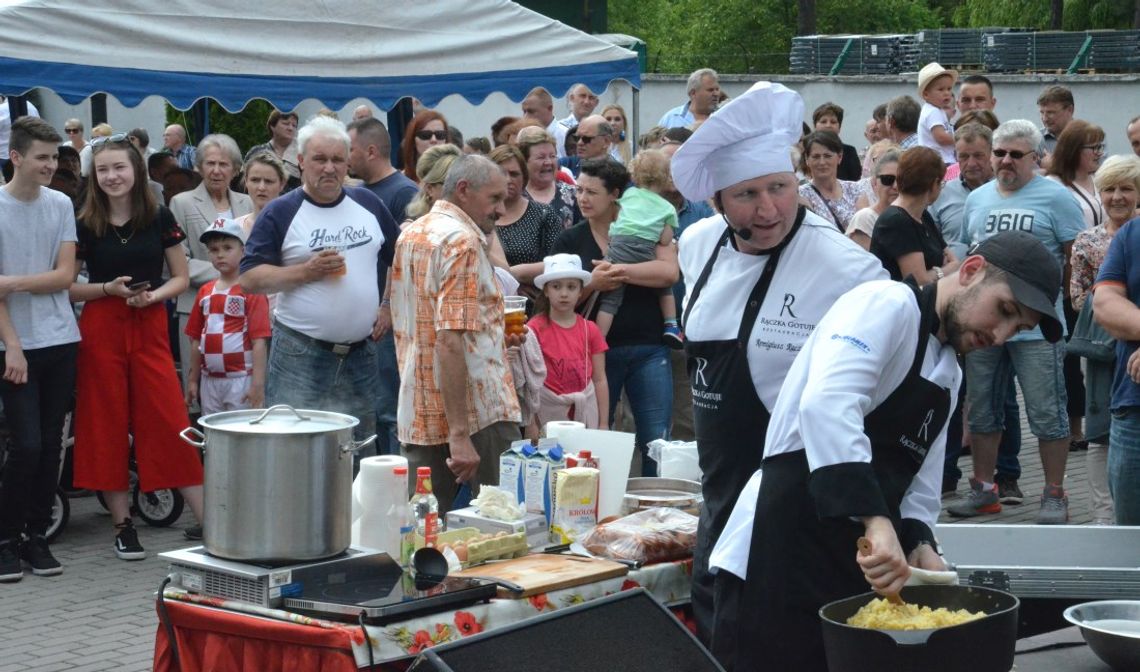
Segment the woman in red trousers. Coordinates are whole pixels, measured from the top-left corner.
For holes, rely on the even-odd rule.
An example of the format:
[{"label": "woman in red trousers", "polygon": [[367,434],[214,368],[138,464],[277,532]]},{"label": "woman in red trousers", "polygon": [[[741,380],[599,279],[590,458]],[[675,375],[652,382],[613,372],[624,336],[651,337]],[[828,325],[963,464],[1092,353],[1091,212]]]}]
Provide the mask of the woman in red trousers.
[{"label": "woman in red trousers", "polygon": [[[71,301],[85,303],[79,323],[82,338],[78,352],[75,434],[75,485],[103,492],[116,530],[114,553],[123,560],[139,560],[147,557],[131,521],[128,500],[129,435],[133,435],[140,486],[144,491],[178,487],[200,522],[201,518],[203,470],[197,452],[177,437],[190,424],[170,350],[165,301],[175,298],[188,287],[188,265],[180,243],[185,237],[168,208],[157,204],[148,185],[145,162],[123,134],[92,142],[92,182],[79,218],[77,258],[87,266],[89,283],[71,285]],[[169,269],[169,280],[163,280],[164,263]]]}]

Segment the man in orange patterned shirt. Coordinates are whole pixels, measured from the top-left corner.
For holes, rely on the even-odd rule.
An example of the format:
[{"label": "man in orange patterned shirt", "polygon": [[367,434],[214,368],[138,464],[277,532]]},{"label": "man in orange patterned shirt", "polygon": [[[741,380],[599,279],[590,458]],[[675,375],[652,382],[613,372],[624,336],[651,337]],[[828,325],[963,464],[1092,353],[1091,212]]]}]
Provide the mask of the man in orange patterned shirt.
[{"label": "man in orange patterned shirt", "polygon": [[418,466],[431,466],[441,514],[450,509],[460,483],[469,483],[475,495],[480,484],[498,485],[498,455],[520,436],[520,411],[505,348],[518,342],[504,340],[504,302],[487,254],[488,236],[503,213],[507,182],[497,165],[475,154],[457,159],[445,179],[442,195],[429,213],[409,226],[398,239],[393,269],[391,303],[401,385],[397,414],[398,435],[411,472]]}]

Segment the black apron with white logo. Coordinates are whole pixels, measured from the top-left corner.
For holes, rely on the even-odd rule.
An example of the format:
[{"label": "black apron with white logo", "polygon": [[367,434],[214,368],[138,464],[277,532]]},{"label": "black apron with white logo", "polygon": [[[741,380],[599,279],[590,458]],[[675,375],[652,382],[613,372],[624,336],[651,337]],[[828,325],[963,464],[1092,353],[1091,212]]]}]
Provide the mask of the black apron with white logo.
[{"label": "black apron with white logo", "polygon": [[[745,582],[723,573],[716,579],[717,606],[712,650],[728,670],[787,670],[827,672],[818,608],[827,603],[869,590],[856,560],[856,540],[865,533],[862,523],[848,518],[819,518],[808,484],[810,476],[805,452],[800,450],[764,459]],[[917,351],[905,380],[876,408],[865,417],[865,431],[871,442],[873,468],[897,532],[901,526],[900,504],[950,414],[950,391],[920,376],[935,317],[934,284],[920,291],[916,289],[921,313]]]},{"label": "black apron with white logo", "polygon": [[[777,267],[781,252],[799,231],[807,211],[801,206],[792,228],[781,243],[768,252],[768,260],[746,303],[736,338],[727,340],[701,341],[686,340],[685,349],[693,400],[694,430],[703,477],[702,490],[704,499],[695,551],[691,593],[693,610],[699,637],[706,643],[710,642],[713,619],[713,580],[708,571],[709,556],[726,523],[738,496],[753,473],[760,467],[770,414],[758,396],[750,372],[748,350],[752,332]],[[709,277],[722,248],[729,243],[733,231],[727,228],[718,241],[692,290],[683,318],[685,324]]]}]

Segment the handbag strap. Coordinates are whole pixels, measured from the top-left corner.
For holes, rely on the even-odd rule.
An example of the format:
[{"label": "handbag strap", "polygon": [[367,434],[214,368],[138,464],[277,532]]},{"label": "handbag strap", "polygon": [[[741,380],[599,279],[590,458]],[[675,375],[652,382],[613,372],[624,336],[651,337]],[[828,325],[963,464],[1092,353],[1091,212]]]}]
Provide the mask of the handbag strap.
[{"label": "handbag strap", "polygon": [[828,200],[814,184],[808,183],[811,187],[820,198],[832,216],[833,222],[837,227],[841,233],[845,233],[844,228],[840,222],[840,218],[828,201]]}]

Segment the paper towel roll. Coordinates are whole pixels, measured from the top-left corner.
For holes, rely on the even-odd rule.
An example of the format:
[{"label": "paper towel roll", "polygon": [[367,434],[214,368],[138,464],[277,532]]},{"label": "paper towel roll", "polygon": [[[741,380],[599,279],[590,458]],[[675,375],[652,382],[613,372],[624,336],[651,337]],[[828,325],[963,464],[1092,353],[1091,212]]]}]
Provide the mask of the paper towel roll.
[{"label": "paper towel roll", "polygon": [[384,455],[361,459],[359,473],[353,484],[354,518],[352,529],[352,544],[385,551],[394,558],[399,558],[399,529],[400,523],[395,514],[408,501],[408,483],[406,475],[398,476],[393,472],[395,467],[408,467],[407,458],[395,455]]},{"label": "paper towel roll", "polygon": [[585,424],[575,421],[550,421],[545,426],[545,436],[549,438],[557,438],[562,434],[570,430],[585,429]]}]

